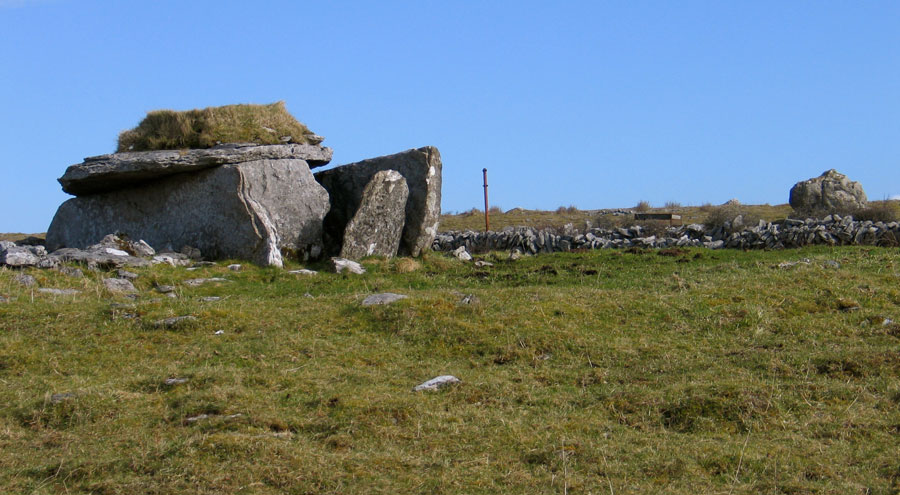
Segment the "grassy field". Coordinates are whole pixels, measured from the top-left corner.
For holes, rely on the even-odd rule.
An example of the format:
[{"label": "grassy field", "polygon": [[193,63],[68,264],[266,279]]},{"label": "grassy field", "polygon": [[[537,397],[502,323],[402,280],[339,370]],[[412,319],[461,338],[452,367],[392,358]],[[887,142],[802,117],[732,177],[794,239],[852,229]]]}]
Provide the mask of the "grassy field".
[{"label": "grassy field", "polygon": [[[75,296],[50,296],[18,284],[13,271],[0,269],[0,326],[0,492],[37,494],[312,493],[776,493],[893,494],[900,490],[900,257],[895,248],[816,248],[769,252],[705,251],[560,253],[508,261],[503,253],[483,257],[495,265],[481,268],[433,253],[422,259],[366,260],[368,274],[298,276],[281,270],[246,266],[240,273],[227,270],[224,263],[194,271],[161,266],[138,270],[136,301],[104,291],[99,271],[74,279],[55,271],[28,271],[42,287],[81,289]],[[463,383],[435,392],[412,392],[411,387],[442,373],[456,375]],[[410,296],[390,306],[361,307],[363,297],[386,290]],[[156,327],[157,320],[186,314],[197,319],[172,328]],[[230,280],[190,288],[184,279],[215,276]],[[176,284],[178,299],[169,299],[153,290],[155,284]]]}]

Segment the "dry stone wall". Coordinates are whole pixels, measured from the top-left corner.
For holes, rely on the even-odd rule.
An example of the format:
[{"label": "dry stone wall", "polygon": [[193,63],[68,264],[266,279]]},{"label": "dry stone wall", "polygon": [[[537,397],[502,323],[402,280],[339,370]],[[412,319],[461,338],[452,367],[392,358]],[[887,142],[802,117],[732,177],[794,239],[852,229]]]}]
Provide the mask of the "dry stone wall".
[{"label": "dry stone wall", "polygon": [[754,227],[730,233],[723,227],[710,229],[698,224],[667,228],[664,235],[651,235],[641,226],[612,229],[592,228],[583,233],[559,234],[549,229],[540,230],[528,227],[508,228],[501,231],[478,232],[472,231],[455,231],[438,233],[432,246],[435,251],[451,252],[461,247],[473,253],[497,250],[515,251],[532,254],[588,249],[702,247],[713,249],[729,248],[736,249],[779,249],[800,247],[810,245],[871,245],[894,246],[900,245],[900,222],[855,221],[851,216],[832,215],[820,220],[814,219],[800,220],[790,219],[770,223],[762,221]]}]

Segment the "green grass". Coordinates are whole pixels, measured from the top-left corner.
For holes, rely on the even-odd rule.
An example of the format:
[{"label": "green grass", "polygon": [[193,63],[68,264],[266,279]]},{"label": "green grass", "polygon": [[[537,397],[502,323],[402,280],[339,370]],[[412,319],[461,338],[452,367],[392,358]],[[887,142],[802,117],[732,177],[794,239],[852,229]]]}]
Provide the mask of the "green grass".
[{"label": "green grass", "polygon": [[289,142],[303,144],[308,143],[317,144],[321,140],[312,137],[313,133],[303,124],[298,122],[287,110],[283,101],[266,105],[240,104],[185,111],[159,110],[149,112],[136,128],[119,133],[117,152],[134,151],[209,148],[219,143],[253,142],[259,144],[283,144],[282,137],[290,137]]},{"label": "green grass", "polygon": [[[159,266],[139,270],[137,301],[105,293],[95,271],[78,280],[53,271],[28,270],[42,287],[79,288],[79,296],[46,296],[16,284],[13,271],[0,270],[0,294],[12,300],[0,306],[0,485],[5,493],[762,493],[896,493],[900,486],[900,285],[900,257],[894,248],[814,248],[768,252],[686,250],[678,256],[660,256],[656,251],[563,253],[506,261],[504,253],[484,257],[495,265],[483,269],[432,252],[421,261],[369,259],[363,277],[322,273],[308,278],[265,267],[229,272],[226,262],[196,271]],[[412,393],[412,386],[440,374],[455,374],[463,383],[434,393]],[[384,290],[411,296],[393,305],[364,308],[359,303],[367,295]],[[198,319],[174,330],[154,327],[158,318],[191,314]],[[221,276],[233,281],[192,288],[179,283],[186,278]],[[152,290],[154,283],[178,285],[178,299],[166,299]],[[777,264],[803,258],[812,260],[785,270]],[[481,301],[468,306],[459,302],[468,293]],[[168,386],[165,379],[188,378],[186,383]],[[210,294],[224,298],[216,303],[200,301]],[[825,267],[825,260],[838,260],[840,269]],[[74,394],[54,402],[52,394]]]}]

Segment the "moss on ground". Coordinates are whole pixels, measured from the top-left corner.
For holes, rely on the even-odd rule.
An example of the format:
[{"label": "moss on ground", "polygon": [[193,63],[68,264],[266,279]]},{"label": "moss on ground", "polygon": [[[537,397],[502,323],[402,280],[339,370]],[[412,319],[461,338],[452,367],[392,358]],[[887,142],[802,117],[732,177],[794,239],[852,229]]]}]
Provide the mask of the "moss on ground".
[{"label": "moss on ground", "polygon": [[243,104],[214,107],[184,111],[158,110],[149,112],[136,128],[119,133],[117,151],[136,151],[209,148],[221,143],[231,143],[250,142],[260,144],[282,144],[286,142],[304,144],[318,144],[321,140],[287,111],[283,101],[266,105]]}]

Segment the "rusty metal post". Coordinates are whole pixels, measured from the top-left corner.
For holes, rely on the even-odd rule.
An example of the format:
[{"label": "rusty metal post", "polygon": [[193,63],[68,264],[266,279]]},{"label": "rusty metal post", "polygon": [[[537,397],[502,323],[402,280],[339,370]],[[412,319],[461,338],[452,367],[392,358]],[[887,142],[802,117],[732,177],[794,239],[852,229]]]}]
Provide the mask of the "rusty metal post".
[{"label": "rusty metal post", "polygon": [[488,192],[487,169],[483,168],[484,205],[485,223],[485,231],[490,231],[489,220],[489,211]]}]

